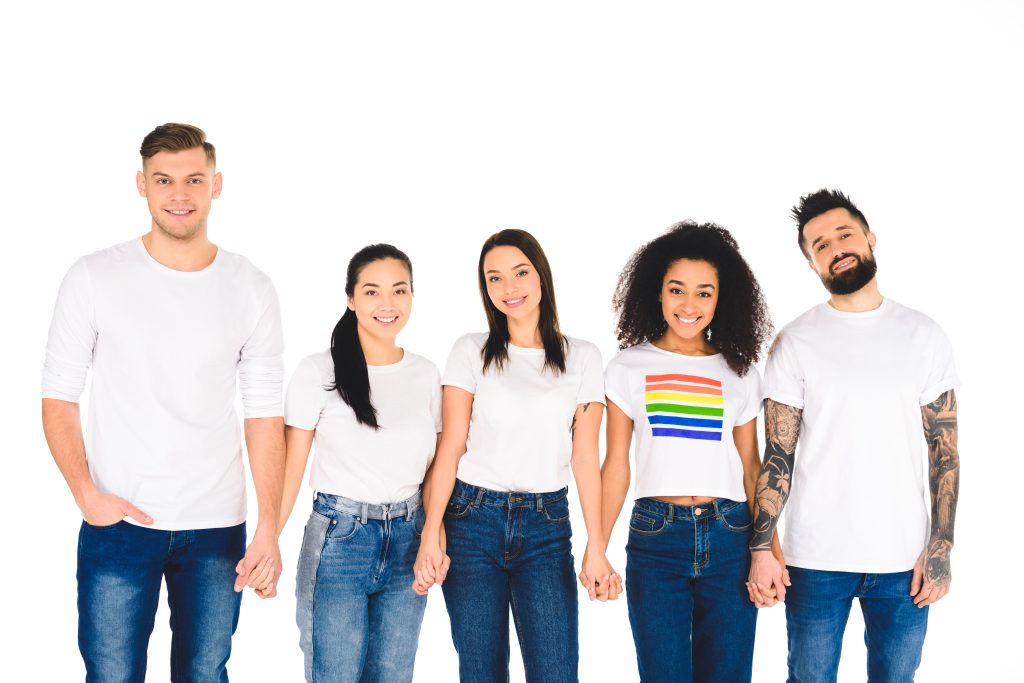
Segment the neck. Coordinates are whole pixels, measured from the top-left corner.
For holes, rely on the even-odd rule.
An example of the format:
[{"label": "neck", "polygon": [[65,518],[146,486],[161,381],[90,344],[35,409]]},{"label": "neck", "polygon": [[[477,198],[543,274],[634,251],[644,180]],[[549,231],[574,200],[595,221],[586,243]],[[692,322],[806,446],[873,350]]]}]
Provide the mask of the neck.
[{"label": "neck", "polygon": [[367,365],[374,366],[390,365],[401,361],[405,351],[396,345],[394,337],[387,339],[382,339],[366,333],[362,328],[358,327],[357,332]]},{"label": "neck", "polygon": [[715,355],[718,351],[706,339],[703,334],[688,339],[681,337],[670,329],[661,337],[651,343],[662,350],[689,356],[704,356]]},{"label": "neck", "polygon": [[507,324],[510,343],[516,346],[527,348],[543,348],[543,340],[540,333],[539,324],[539,307],[535,313],[523,319],[519,319],[507,318]]},{"label": "neck", "polygon": [[874,310],[881,306],[883,298],[879,290],[876,277],[871,279],[863,288],[847,295],[832,295],[828,303],[835,309],[844,312],[864,312]]},{"label": "neck", "polygon": [[186,272],[193,272],[202,270],[210,265],[215,259],[217,252],[217,247],[208,240],[205,227],[201,228],[193,237],[187,240],[178,240],[164,234],[155,224],[149,233],[142,238],[143,244],[150,256],[159,263],[171,269]]}]

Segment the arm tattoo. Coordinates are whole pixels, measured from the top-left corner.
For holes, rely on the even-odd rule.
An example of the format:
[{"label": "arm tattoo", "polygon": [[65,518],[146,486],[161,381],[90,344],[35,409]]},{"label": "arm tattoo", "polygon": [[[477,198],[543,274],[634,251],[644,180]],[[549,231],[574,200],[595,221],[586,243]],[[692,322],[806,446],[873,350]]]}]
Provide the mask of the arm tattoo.
[{"label": "arm tattoo", "polygon": [[955,394],[951,389],[922,408],[923,426],[929,453],[929,479],[931,498],[931,531],[925,561],[925,577],[929,582],[942,585],[950,581],[950,554],[953,546],[954,528],[959,486],[959,472],[957,406]]},{"label": "arm tattoo", "polygon": [[790,491],[791,477],[795,459],[795,450],[801,423],[802,410],[768,399],[764,405],[766,444],[762,467],[755,493],[753,532],[749,544],[751,551],[770,551],[773,534]]},{"label": "arm tattoo", "polygon": [[[577,420],[576,413],[574,412],[573,418],[571,423],[570,430],[571,435],[574,435],[576,422]],[[592,403],[588,402],[583,404],[582,412],[585,413],[589,407],[589,405]]]}]

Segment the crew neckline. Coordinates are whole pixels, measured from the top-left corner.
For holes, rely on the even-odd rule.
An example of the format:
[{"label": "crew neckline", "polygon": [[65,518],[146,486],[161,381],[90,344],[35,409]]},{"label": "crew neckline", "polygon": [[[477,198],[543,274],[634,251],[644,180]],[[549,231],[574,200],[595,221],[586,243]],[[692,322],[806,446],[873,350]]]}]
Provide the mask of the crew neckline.
[{"label": "crew neckline", "polygon": [[827,301],[820,304],[828,314],[834,317],[852,319],[862,319],[875,317],[881,315],[888,310],[890,306],[888,297],[883,297],[881,304],[874,309],[866,311],[842,311],[835,308]]},{"label": "crew neckline", "polygon": [[708,355],[691,355],[673,352],[662,349],[651,342],[644,342],[644,346],[645,346],[654,351],[675,358],[683,358],[697,361],[701,361],[720,358],[722,355],[720,352]]},{"label": "crew neckline", "polygon": [[386,373],[396,371],[406,364],[410,355],[403,347],[402,352],[402,357],[397,361],[393,363],[382,365],[372,365],[367,362],[367,368],[368,372],[377,373]]},{"label": "crew neckline", "polygon": [[522,354],[533,355],[544,354],[546,350],[542,347],[538,348],[532,347],[524,347],[515,345],[508,341],[507,347],[510,352],[514,352]]},{"label": "crew neckline", "polygon": [[143,237],[139,237],[136,240],[137,249],[141,252],[144,259],[153,267],[163,272],[167,273],[180,277],[198,277],[215,271],[223,260],[221,256],[222,250],[220,247],[215,245],[216,250],[213,261],[202,269],[195,271],[183,271],[168,267],[157,260],[150,254],[143,241]]}]

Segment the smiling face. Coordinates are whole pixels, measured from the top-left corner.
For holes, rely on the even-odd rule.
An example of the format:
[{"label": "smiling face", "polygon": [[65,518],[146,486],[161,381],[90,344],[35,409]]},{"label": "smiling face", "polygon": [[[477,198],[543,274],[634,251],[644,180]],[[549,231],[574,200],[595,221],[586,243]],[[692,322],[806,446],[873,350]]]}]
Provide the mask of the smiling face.
[{"label": "smiling face", "polygon": [[809,258],[809,264],[831,294],[846,295],[858,291],[874,278],[877,268],[873,253],[876,242],[875,234],[867,230],[846,209],[836,208],[823,213],[807,222],[803,231],[804,239]]},{"label": "smiling face", "polygon": [[510,319],[517,320],[526,320],[533,316],[539,317],[539,308],[542,297],[541,279],[534,266],[519,248],[511,246],[496,246],[484,256],[483,267],[488,296],[493,305]]},{"label": "smiling face", "polygon": [[683,340],[690,341],[697,337],[704,338],[708,327],[713,319],[719,295],[719,282],[717,270],[708,261],[700,260],[680,259],[670,264],[664,276],[660,296],[663,316],[668,326],[665,335],[673,335]]},{"label": "smiling face", "polygon": [[352,296],[348,300],[348,308],[354,311],[360,333],[379,339],[392,341],[405,325],[410,315],[412,304],[411,276],[405,265],[396,259],[386,258],[370,262],[360,270]]},{"label": "smiling face", "polygon": [[137,173],[137,187],[140,195],[146,198],[153,221],[153,227],[174,240],[189,241],[198,234],[205,234],[207,219],[213,199],[220,196],[222,181],[202,146],[176,152],[162,151],[143,161],[143,170]]}]

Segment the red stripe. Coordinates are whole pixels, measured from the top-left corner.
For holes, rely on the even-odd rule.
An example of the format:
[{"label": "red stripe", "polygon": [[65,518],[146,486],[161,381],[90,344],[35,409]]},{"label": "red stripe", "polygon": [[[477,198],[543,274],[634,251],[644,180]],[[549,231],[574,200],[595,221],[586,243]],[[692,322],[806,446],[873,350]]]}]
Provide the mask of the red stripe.
[{"label": "red stripe", "polygon": [[721,382],[717,380],[701,377],[677,374],[666,374],[664,375],[649,375],[645,378],[648,383],[652,383],[669,381],[690,382],[720,387],[723,386]]},{"label": "red stripe", "polygon": [[646,392],[669,391],[677,391],[701,394],[707,394],[720,396],[724,394],[721,389],[711,387],[668,383],[660,384],[647,384],[645,390]]}]

